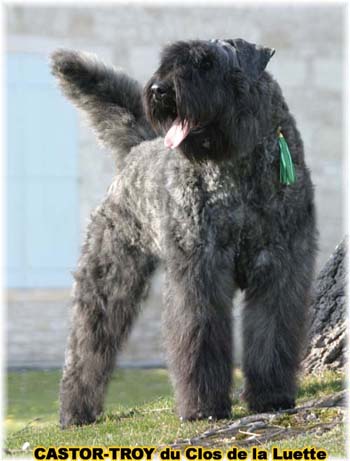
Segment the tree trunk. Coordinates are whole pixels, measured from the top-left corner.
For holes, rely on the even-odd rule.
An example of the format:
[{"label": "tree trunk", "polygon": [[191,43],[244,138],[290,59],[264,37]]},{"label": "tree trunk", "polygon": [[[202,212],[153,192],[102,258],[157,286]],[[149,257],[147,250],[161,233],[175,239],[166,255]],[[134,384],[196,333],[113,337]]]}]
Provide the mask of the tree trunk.
[{"label": "tree trunk", "polygon": [[310,373],[318,373],[328,370],[344,370],[346,358],[346,294],[345,296],[347,274],[346,259],[347,247],[345,238],[336,248],[334,252],[320,273],[316,281],[315,292],[310,311],[311,317],[311,322],[309,334],[309,346],[303,364],[305,372]]}]

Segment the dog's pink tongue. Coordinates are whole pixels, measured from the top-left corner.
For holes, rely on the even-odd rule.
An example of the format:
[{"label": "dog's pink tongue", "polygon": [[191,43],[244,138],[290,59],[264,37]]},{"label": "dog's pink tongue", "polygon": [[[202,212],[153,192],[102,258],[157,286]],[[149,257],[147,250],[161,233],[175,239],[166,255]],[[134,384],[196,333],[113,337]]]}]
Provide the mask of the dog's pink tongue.
[{"label": "dog's pink tongue", "polygon": [[164,142],[165,147],[173,149],[177,147],[184,140],[188,134],[190,130],[189,124],[186,120],[182,123],[178,117],[173,123],[167,133],[165,137]]}]

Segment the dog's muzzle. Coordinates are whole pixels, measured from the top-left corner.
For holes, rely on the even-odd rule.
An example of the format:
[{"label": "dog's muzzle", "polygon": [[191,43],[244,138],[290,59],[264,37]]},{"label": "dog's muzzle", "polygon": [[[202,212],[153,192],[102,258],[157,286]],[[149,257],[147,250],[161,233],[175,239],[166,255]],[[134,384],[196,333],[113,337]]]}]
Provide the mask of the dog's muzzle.
[{"label": "dog's muzzle", "polygon": [[154,83],[150,88],[152,96],[155,100],[161,100],[166,94],[166,90],[165,86],[160,83]]}]

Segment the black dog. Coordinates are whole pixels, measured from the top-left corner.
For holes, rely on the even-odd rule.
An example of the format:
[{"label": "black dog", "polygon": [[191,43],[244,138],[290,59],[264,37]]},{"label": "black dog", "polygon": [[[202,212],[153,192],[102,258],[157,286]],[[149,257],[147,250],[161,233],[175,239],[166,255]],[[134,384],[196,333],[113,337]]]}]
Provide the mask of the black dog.
[{"label": "black dog", "polygon": [[[140,87],[135,81],[85,54],[60,50],[53,55],[53,71],[66,95],[87,114],[100,140],[114,152],[117,162],[117,175],[104,201],[92,217],[76,275],[74,316],[61,387],[61,426],[93,422],[101,411],[106,387],[118,352],[130,329],[151,276],[159,261],[163,261],[166,269],[165,318],[163,330],[167,347],[170,371],[175,388],[178,412],[185,419],[229,417],[231,406],[230,394],[232,381],[232,333],[231,314],[232,300],[236,289],[245,290],[243,366],[245,377],[244,396],[251,410],[258,411],[292,407],[295,403],[296,375],[302,351],[309,291],[313,273],[316,239],[312,184],[304,159],[302,140],[277,83],[264,69],[275,51],[238,40],[178,42],[164,49],[159,68],[144,89],[144,106]],[[286,186],[280,175],[281,161],[280,131],[288,142],[297,180]]]}]

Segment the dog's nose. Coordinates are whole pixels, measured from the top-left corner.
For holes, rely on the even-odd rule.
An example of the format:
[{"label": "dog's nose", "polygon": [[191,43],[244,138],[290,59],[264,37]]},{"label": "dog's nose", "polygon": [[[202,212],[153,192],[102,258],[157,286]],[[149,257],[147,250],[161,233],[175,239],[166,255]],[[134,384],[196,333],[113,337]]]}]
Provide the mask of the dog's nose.
[{"label": "dog's nose", "polygon": [[151,89],[152,95],[156,97],[157,98],[161,98],[166,94],[166,90],[164,86],[159,83],[154,83],[151,87]]}]

